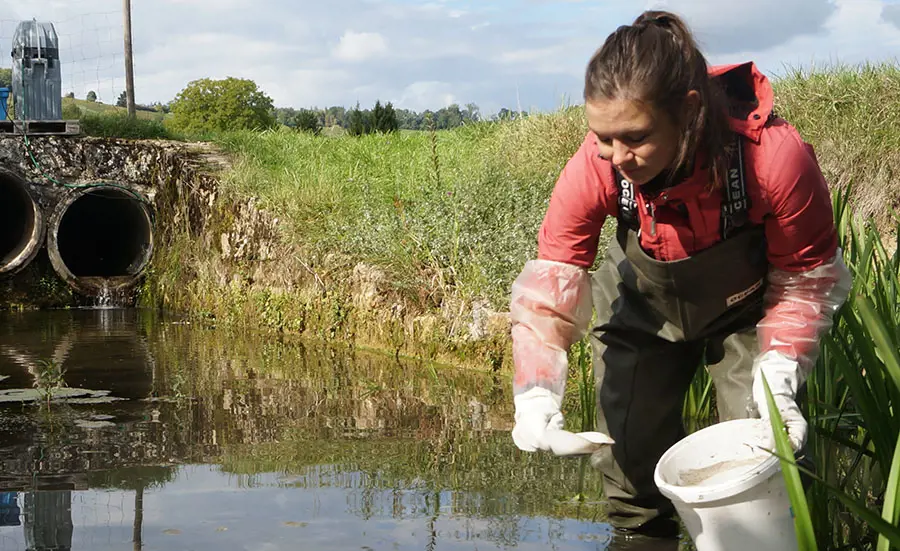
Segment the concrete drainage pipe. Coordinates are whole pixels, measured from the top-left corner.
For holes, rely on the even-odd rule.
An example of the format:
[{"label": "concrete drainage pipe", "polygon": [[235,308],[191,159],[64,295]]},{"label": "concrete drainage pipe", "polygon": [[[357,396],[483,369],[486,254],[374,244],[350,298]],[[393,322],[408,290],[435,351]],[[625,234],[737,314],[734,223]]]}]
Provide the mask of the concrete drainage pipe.
[{"label": "concrete drainage pipe", "polygon": [[45,228],[42,211],[30,193],[24,181],[11,173],[0,169],[0,275],[11,275],[26,267],[35,257],[42,246]]},{"label": "concrete drainage pipe", "polygon": [[49,218],[47,232],[48,255],[55,270],[70,286],[86,295],[95,296],[114,291],[121,292],[131,287],[137,282],[150,260],[153,244],[153,225],[149,207],[136,193],[118,186],[99,184],[95,186],[74,189],[61,199]]}]

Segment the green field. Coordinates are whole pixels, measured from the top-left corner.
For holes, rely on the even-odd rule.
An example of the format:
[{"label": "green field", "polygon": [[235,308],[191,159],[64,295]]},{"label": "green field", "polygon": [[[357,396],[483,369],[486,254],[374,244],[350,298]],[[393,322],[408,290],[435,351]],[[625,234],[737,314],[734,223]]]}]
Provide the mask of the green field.
[{"label": "green field", "polygon": [[[127,115],[127,109],[113,105],[109,105],[98,102],[91,102],[86,100],[64,97],[62,100],[64,114],[68,109],[71,113],[72,107],[77,107],[83,114],[115,116],[123,116]],[[143,119],[161,121],[165,119],[165,114],[160,112],[154,112],[142,110],[136,110],[136,117]]]}]

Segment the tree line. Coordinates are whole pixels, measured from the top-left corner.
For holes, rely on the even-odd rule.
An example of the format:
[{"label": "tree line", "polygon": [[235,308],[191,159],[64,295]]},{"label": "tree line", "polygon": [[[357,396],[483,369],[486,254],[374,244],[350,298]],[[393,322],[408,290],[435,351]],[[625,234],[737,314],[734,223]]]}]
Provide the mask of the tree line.
[{"label": "tree line", "polygon": [[[332,106],[325,108],[297,109],[290,107],[274,107],[273,102],[252,80],[230,77],[223,79],[200,79],[192,81],[168,103],[157,102],[151,105],[136,104],[136,109],[167,114],[167,124],[184,131],[205,132],[228,130],[269,128],[282,125],[318,134],[322,129],[340,127],[353,136],[377,132],[391,132],[399,130],[445,130],[484,120],[509,120],[527,116],[527,112],[519,112],[505,108],[485,118],[476,103],[468,103],[463,106],[455,103],[437,110],[416,111],[396,108],[389,102],[383,103],[379,100],[370,108],[361,108],[358,102],[354,107]],[[11,69],[0,69],[0,86],[11,84]],[[126,94],[122,91],[115,104],[121,107],[126,107]],[[99,100],[95,91],[88,91],[85,100],[92,102]],[[71,92],[65,96],[75,98]]]},{"label": "tree line", "polygon": [[[279,107],[274,109],[276,121],[287,126],[307,129],[315,122],[319,129],[338,126],[345,129],[352,134],[357,134],[361,124],[365,127],[369,120],[368,127],[380,130],[387,124],[382,122],[385,118],[397,120],[395,129],[418,130],[428,130],[432,128],[439,130],[450,129],[469,123],[483,120],[478,106],[472,102],[462,106],[453,104],[437,110],[427,110],[420,112],[407,109],[397,109],[389,102],[382,104],[379,99],[372,108],[360,108],[359,104],[349,109],[343,106],[333,106],[321,109],[296,109],[289,107]],[[516,118],[512,111],[504,109],[492,118]]]}]

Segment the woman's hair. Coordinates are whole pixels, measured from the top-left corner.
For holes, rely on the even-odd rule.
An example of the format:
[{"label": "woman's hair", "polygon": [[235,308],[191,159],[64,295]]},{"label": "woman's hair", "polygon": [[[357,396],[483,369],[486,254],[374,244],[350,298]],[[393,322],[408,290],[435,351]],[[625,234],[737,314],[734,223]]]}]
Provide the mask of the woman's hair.
[{"label": "woman's hair", "polygon": [[[658,110],[669,115],[682,131],[682,137],[669,177],[673,178],[691,168],[698,152],[704,152],[710,168],[710,186],[715,187],[725,181],[731,148],[731,138],[726,101],[722,90],[708,75],[707,63],[686,24],[676,15],[663,11],[646,11],[637,18],[632,25],[620,27],[608,37],[602,47],[593,55],[586,69],[584,96],[585,101],[604,99],[624,99],[648,103]],[[685,98],[691,89],[699,93],[699,108],[690,115],[685,108]]]}]

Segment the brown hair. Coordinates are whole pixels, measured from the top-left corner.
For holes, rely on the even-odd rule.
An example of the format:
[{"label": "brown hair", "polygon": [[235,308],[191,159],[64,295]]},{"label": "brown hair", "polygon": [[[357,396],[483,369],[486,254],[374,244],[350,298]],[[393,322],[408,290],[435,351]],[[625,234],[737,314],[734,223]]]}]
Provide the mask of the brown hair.
[{"label": "brown hair", "polygon": [[[707,61],[699,49],[687,25],[676,15],[663,11],[645,11],[629,26],[621,26],[607,38],[602,47],[593,55],[586,69],[584,96],[585,101],[604,99],[628,99],[648,103],[656,109],[668,114],[682,130],[682,137],[669,178],[676,178],[678,174],[691,168],[698,152],[702,151],[707,155],[710,171],[710,186],[714,187],[725,181],[731,148],[731,137],[727,116],[727,107],[722,89],[708,76]],[[684,103],[687,93],[695,89],[699,95],[699,108],[691,118],[684,113]]]}]

